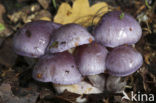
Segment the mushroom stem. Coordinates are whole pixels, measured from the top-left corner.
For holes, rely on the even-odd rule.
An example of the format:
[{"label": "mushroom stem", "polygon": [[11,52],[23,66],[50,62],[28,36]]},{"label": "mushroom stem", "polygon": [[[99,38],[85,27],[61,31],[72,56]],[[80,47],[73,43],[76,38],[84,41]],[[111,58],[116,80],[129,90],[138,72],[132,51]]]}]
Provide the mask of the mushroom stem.
[{"label": "mushroom stem", "polygon": [[82,95],[85,94],[96,94],[104,92],[103,91],[96,87],[95,87],[89,83],[85,81],[83,81],[76,84],[70,85],[61,85],[55,84],[53,85],[56,90],[58,93],[62,93],[66,90],[70,92]]},{"label": "mushroom stem", "polygon": [[105,80],[106,82],[104,75],[103,74],[99,74],[97,75],[91,75],[87,76],[92,85],[97,88],[101,90],[102,92],[104,90],[105,86]]},{"label": "mushroom stem", "polygon": [[122,93],[124,91],[126,84],[126,82],[125,81],[121,81],[121,77],[113,76],[109,75],[107,79],[106,80],[106,87],[107,91],[119,93]]}]

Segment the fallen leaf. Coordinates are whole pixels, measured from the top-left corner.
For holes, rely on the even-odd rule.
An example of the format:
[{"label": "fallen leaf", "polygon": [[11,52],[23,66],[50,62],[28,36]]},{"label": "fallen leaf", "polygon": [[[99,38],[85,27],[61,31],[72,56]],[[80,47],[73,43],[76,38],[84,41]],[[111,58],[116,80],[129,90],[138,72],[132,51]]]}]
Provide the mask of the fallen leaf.
[{"label": "fallen leaf", "polygon": [[75,0],[72,7],[67,3],[62,3],[59,8],[55,17],[54,18],[54,22],[62,24],[75,23],[79,24],[83,26],[89,26],[93,24],[93,25],[97,24],[103,14],[104,15],[107,11],[108,13],[108,5],[104,2],[100,2],[95,4],[91,6],[89,4],[88,0]]},{"label": "fallen leaf", "polygon": [[10,84],[4,83],[6,84],[2,84],[0,87],[0,97],[1,97],[3,102],[6,103],[36,103],[37,98],[39,95],[39,93],[34,91],[33,92],[21,97],[15,96],[12,91],[11,88],[12,88]]},{"label": "fallen leaf", "polygon": [[[18,11],[13,13],[14,14],[8,14],[7,16],[10,21],[14,23],[16,23],[20,21],[21,20],[25,23],[27,23],[33,21],[33,19],[37,18],[36,15],[39,16],[36,14],[40,13],[36,11],[39,11],[41,8],[39,4],[31,4],[33,5],[26,6],[22,8],[22,9]],[[43,17],[43,14],[42,15]]]},{"label": "fallen leaf", "polygon": [[1,23],[0,24],[0,32],[4,30],[5,30],[5,26]]},{"label": "fallen leaf", "polygon": [[0,64],[6,66],[7,67],[11,67],[15,64],[17,56],[15,53],[14,51],[13,53],[12,42],[12,38],[7,38],[9,39],[5,39],[5,42],[4,40],[3,44],[0,49]]},{"label": "fallen leaf", "polygon": [[49,5],[51,1],[52,0],[37,0],[41,6],[45,9],[48,9]]},{"label": "fallen leaf", "polygon": [[52,20],[48,17],[41,17],[40,20],[50,21]]},{"label": "fallen leaf", "polygon": [[144,55],[145,61],[145,63],[149,65],[150,63],[151,54],[149,53],[148,53]]},{"label": "fallen leaf", "polygon": [[37,14],[34,20],[44,20],[51,21],[52,16],[50,12],[47,10],[39,10],[41,11],[37,12]]}]

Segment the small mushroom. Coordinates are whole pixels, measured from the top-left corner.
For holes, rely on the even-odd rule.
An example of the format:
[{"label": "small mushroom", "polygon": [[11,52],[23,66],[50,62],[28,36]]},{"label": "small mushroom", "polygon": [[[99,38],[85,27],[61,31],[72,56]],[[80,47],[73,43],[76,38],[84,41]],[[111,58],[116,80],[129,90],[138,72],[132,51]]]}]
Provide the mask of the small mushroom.
[{"label": "small mushroom", "polygon": [[106,67],[108,71],[108,73],[112,74],[110,75],[119,76],[126,76],[131,74],[138,70],[142,65],[143,63],[143,58],[141,54],[137,51],[131,47],[129,46],[119,46],[121,47],[117,47],[112,50],[108,55],[106,59]]},{"label": "small mushroom", "polygon": [[91,35],[86,29],[81,26],[77,24],[67,24],[62,26],[57,30],[55,31],[50,43],[47,49],[50,53],[62,52],[74,47],[85,44],[89,44],[90,43],[94,40],[93,36],[91,36]]},{"label": "small mushroom", "polygon": [[76,62],[78,66],[79,70],[82,75],[93,75],[97,74],[104,73],[105,69],[106,69],[105,66],[105,60],[108,52],[106,48],[101,45],[97,43],[94,42],[88,45],[85,45],[81,46],[78,48],[77,49],[75,53]]},{"label": "small mushroom", "polygon": [[15,35],[13,43],[13,46],[16,53],[20,55],[25,56],[36,58],[37,58],[41,56],[45,53],[45,50],[46,48],[49,43],[51,35],[52,35],[54,30],[59,28],[62,25],[58,24],[48,21],[44,21],[38,20],[40,21],[36,21],[25,24]]},{"label": "small mushroom", "polygon": [[124,44],[128,44],[129,45],[134,44],[139,41],[140,37],[141,39],[142,31],[141,26],[139,24],[132,16],[126,13],[125,13],[118,11],[113,11],[104,15],[99,23],[96,27],[93,33],[96,41],[104,45],[104,46],[111,47],[116,47]]},{"label": "small mushroom", "polygon": [[48,54],[42,57],[39,61],[34,68],[33,73],[33,78],[36,80],[43,82],[51,82],[56,84],[60,84],[67,85],[74,84],[80,82],[82,79],[81,75],[77,68],[73,57],[70,53],[66,52],[61,52],[63,53],[52,54]]}]

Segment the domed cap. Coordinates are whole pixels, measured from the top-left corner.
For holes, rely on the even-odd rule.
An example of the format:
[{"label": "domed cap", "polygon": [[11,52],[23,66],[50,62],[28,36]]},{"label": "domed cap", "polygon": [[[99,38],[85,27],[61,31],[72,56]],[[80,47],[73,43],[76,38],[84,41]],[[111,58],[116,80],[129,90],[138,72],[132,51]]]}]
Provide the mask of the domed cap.
[{"label": "domed cap", "polygon": [[141,67],[143,63],[143,59],[141,54],[137,51],[131,47],[127,46],[129,47],[125,46],[119,46],[121,47],[114,48],[108,55],[106,59],[106,67],[108,71],[111,75],[118,76],[126,76],[131,74],[136,71]]},{"label": "domed cap", "polygon": [[45,50],[50,40],[50,38],[52,34],[52,32],[56,29],[57,29],[61,26],[60,24],[56,24],[52,22],[46,21],[33,21],[35,22],[31,22],[24,25],[15,35],[13,43],[13,46],[16,53],[23,56],[33,57],[35,58],[39,57],[45,53]]},{"label": "domed cap", "polygon": [[97,74],[104,73],[105,69],[106,69],[105,66],[105,60],[108,52],[106,48],[99,44],[94,42],[95,43],[92,43],[88,45],[84,45],[79,47],[76,52],[75,54],[76,60],[77,66],[78,64],[79,71],[80,71],[82,75],[93,75]]},{"label": "domed cap", "polygon": [[43,82],[52,82],[56,84],[63,84],[65,85],[70,84],[74,84],[80,82],[82,78],[81,79],[81,75],[78,70],[74,61],[74,59],[72,55],[70,53],[66,52],[62,52],[62,53],[53,54],[53,55],[51,54],[43,56],[39,61],[34,68],[33,73],[33,78],[36,80]]},{"label": "domed cap", "polygon": [[141,38],[142,32],[141,26],[139,24],[133,17],[126,13],[124,13],[117,11],[112,11],[114,12],[110,12],[104,15],[99,23],[95,29],[93,35],[94,33],[95,39],[96,41],[101,43],[105,46],[110,47],[116,47],[125,44],[133,44],[137,42]]},{"label": "domed cap", "polygon": [[61,52],[69,49],[80,45],[87,44],[91,43],[94,39],[91,35],[86,29],[81,26],[77,24],[67,24],[62,26],[57,30],[55,31],[50,43],[48,48],[51,53]]}]

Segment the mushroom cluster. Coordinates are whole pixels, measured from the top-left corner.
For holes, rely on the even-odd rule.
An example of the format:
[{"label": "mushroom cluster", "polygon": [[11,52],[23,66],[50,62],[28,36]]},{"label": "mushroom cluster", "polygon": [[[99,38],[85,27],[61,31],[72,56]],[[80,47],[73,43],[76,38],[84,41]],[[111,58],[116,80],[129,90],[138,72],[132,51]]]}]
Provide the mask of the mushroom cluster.
[{"label": "mushroom cluster", "polygon": [[[15,52],[20,55],[29,57],[34,58],[39,58],[39,60],[36,64],[33,70],[32,76],[35,80],[43,82],[52,82],[59,93],[63,92],[65,90],[76,93],[80,94],[97,93],[101,93],[104,89],[106,87],[105,76],[103,76],[103,73],[107,73],[113,76],[121,77],[122,76],[127,76],[133,73],[139,69],[143,63],[143,59],[141,54],[134,48],[130,45],[137,43],[141,37],[142,33],[141,27],[138,22],[131,16],[129,14],[118,11],[113,11],[104,15],[99,22],[99,23],[94,29],[92,34],[88,32],[85,28],[77,24],[67,24],[63,25],[48,21],[36,21],[25,24],[15,35],[13,44]],[[84,81],[86,76],[90,82]],[[108,52],[107,48],[111,48]],[[72,53],[70,49],[74,49]]]}]

